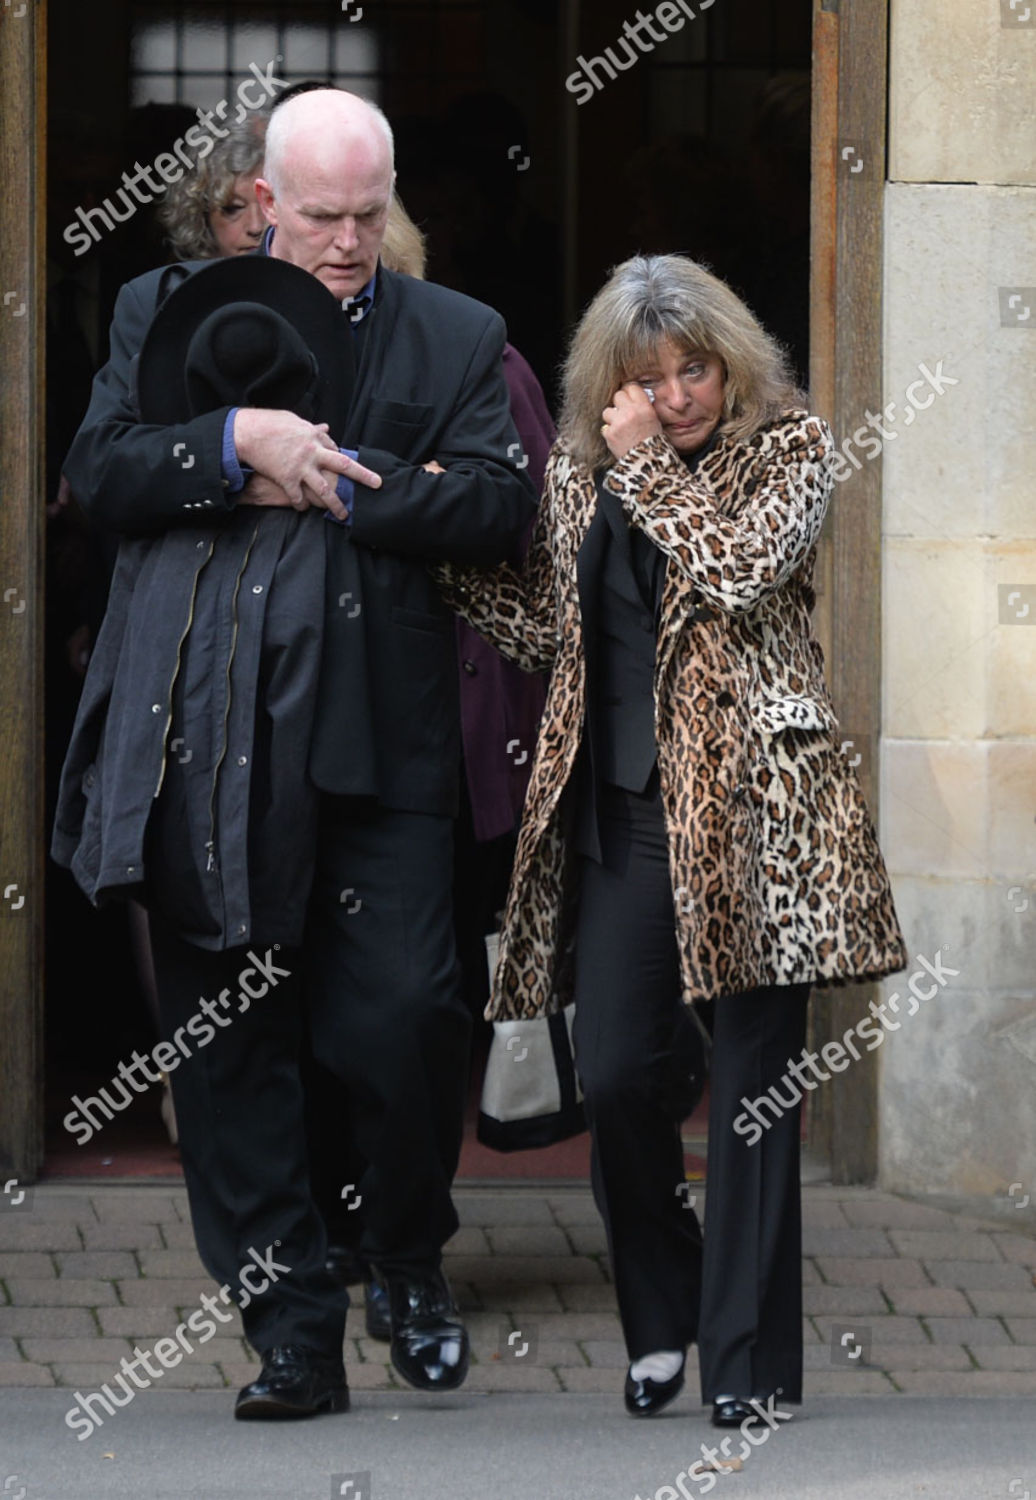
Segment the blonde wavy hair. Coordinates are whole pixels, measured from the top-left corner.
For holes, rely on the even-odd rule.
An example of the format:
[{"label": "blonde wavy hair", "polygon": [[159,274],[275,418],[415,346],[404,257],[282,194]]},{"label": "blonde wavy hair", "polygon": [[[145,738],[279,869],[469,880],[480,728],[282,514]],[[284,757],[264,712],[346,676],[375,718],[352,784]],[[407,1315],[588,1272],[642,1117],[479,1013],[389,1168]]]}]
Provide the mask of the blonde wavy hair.
[{"label": "blonde wavy hair", "polygon": [[381,249],[381,260],[386,269],[408,275],[416,279],[424,279],[426,263],[426,236],[408,214],[398,194],[394,191],[389,207],[385,232]]},{"label": "blonde wavy hair", "polygon": [[620,386],[651,361],[660,342],[668,341],[681,351],[716,355],[722,360],[726,375],[723,413],[718,430],[739,439],[747,438],[788,409],[803,403],[781,346],[762,327],[745,303],[721,280],[688,256],[672,254],[635,256],[613,269],[606,284],[591,302],[574,333],[565,362],[559,436],[568,453],[594,471],[611,465],[614,460],[601,434],[602,415]]}]

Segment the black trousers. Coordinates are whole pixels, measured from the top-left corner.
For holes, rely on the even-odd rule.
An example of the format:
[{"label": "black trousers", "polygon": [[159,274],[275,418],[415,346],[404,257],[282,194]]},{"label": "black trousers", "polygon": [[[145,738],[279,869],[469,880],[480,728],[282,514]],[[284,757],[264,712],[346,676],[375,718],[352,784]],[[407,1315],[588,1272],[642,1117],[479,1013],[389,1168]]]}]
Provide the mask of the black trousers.
[{"label": "black trousers", "polygon": [[716,1000],[712,1059],[708,1175],[708,1218],[703,1241],[697,1216],[687,1202],[679,1124],[686,1114],[688,1021],[683,1008],[666,835],[660,800],[603,787],[597,794],[602,861],[583,858],[576,941],[575,1052],[592,1138],[592,1182],[606,1227],[622,1326],[630,1359],[698,1341],[703,1399],[771,1393],[780,1387],[786,1401],[800,1400],[802,1363],[798,1108],[789,1109],[754,1148],[732,1128],[744,1093],[754,1098],[779,1078],[803,1046],[808,985],[762,990]]},{"label": "black trousers", "polygon": [[[316,873],[302,950],[278,950],[272,958],[291,974],[242,1012],[231,1002],[228,1023],[171,1074],[184,1167],[199,1253],[216,1281],[234,1284],[250,1250],[277,1244],[277,1260],[291,1270],[242,1311],[246,1334],[257,1351],[292,1342],[340,1354],[348,1298],[325,1268],[326,1235],[310,1189],[300,1057],[306,1039],[313,1055],[345,1088],[348,1136],[340,1142],[339,1161],[345,1162],[353,1146],[367,1166],[357,1181],[339,1183],[349,1202],[362,1198],[363,1252],[386,1271],[414,1272],[439,1266],[442,1246],[458,1226],[449,1191],[460,1153],[471,1020],[460,998],[450,902],[452,823],[449,819],[384,810],[359,799],[327,797],[322,808]],[[239,975],[250,964],[244,949],[209,954],[185,944],[154,917],[152,928],[163,1032],[170,1038],[199,1008],[200,999],[240,993]]]}]

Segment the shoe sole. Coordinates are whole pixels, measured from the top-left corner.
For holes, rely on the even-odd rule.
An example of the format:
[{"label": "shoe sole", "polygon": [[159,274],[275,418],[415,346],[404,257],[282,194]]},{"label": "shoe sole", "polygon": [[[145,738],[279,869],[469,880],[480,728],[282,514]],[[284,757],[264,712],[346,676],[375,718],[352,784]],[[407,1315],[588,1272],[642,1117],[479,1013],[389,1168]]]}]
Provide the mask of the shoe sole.
[{"label": "shoe sole", "polygon": [[331,1392],[311,1409],[304,1409],[281,1402],[274,1398],[254,1398],[236,1406],[234,1412],[235,1420],[300,1420],[326,1413],[330,1414],[348,1412],[350,1405],[350,1395],[347,1388],[337,1392]]}]

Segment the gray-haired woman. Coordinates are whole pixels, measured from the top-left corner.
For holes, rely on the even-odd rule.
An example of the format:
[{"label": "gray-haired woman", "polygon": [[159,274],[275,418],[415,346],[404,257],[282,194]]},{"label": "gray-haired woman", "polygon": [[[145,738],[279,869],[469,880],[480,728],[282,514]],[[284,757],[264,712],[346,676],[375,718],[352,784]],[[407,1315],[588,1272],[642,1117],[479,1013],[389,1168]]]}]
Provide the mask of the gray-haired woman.
[{"label": "gray-haired woman", "polygon": [[[505,917],[490,1016],[530,1018],[575,999],[575,1050],[592,1138],[593,1188],[607,1231],[629,1361],[624,1401],[633,1416],[658,1412],[681,1390],[687,1345],[698,1341],[702,1394],[718,1427],[758,1419],[753,1402],[802,1400],[798,1084],[790,1066],[803,1056],[809,988],[878,977],[901,969],[906,957],[883,862],[856,776],[845,758],[810,621],[814,549],[832,489],[830,430],[804,408],[778,347],[729,288],[688,258],[671,255],[632,258],[617,269],[587,311],[570,344],[560,427],[525,568],[445,572],[450,599],[503,651],[528,669],[552,671]],[[689,1003],[714,999],[706,1237],[688,1203],[679,1125],[688,1105]],[[744,1112],[772,1088],[762,1120]]]},{"label": "gray-haired woman", "polygon": [[261,170],[264,152],[266,118],[258,115],[236,127],[175,184],[171,184],[157,212],[177,260],[217,258],[254,251],[260,242],[265,224],[255,193],[255,181]]}]

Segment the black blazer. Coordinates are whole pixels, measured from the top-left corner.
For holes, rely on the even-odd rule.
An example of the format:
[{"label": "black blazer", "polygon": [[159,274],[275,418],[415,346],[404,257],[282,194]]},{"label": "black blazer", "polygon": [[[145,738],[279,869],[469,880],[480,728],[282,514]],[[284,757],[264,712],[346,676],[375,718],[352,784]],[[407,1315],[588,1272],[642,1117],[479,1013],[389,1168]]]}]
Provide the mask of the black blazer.
[{"label": "black blazer", "polygon": [[[352,527],[340,527],[315,510],[306,514],[306,524],[322,529],[327,566],[313,586],[325,590],[324,650],[309,768],[317,785],[336,792],[374,794],[387,806],[436,814],[455,812],[460,750],[453,620],[431,580],[427,564],[441,559],[489,566],[514,555],[534,513],[534,490],[515,462],[520,452],[501,364],[506,329],[496,312],[455,292],[381,269],[376,300],[361,338],[355,396],[336,436],[385,481],[378,492],[356,485]],[[73,492],[89,516],[103,527],[131,535],[162,532],[183,524],[220,526],[235,506],[220,472],[226,408],[168,428],[139,422],[133,395],[135,360],[154,312],[164,270],[155,270],[123,286],[116,304],[109,363],[95,381],[91,404],[64,466]],[[421,466],[433,458],[449,472],[431,476]],[[354,336],[343,313],[342,337]],[[192,272],[208,262],[187,263]]]}]

